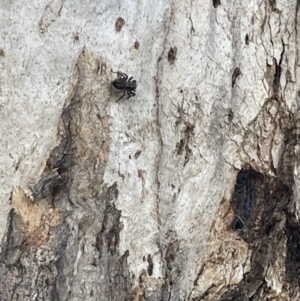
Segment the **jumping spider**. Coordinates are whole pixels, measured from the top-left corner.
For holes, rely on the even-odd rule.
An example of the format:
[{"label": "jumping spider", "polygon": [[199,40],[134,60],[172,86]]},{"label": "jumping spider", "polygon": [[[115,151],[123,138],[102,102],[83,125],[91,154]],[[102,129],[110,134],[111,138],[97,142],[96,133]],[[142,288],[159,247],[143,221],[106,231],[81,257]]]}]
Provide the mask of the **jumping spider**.
[{"label": "jumping spider", "polygon": [[128,75],[119,71],[117,72],[113,72],[112,70],[113,73],[117,73],[117,79],[112,82],[112,85],[118,90],[122,90],[115,93],[113,94],[117,94],[123,92],[123,95],[116,101],[118,101],[124,97],[127,91],[127,93],[128,97],[125,99],[131,98],[129,97],[135,96],[136,88],[137,87],[136,80],[132,80],[133,78],[134,77],[130,77],[128,80]]}]

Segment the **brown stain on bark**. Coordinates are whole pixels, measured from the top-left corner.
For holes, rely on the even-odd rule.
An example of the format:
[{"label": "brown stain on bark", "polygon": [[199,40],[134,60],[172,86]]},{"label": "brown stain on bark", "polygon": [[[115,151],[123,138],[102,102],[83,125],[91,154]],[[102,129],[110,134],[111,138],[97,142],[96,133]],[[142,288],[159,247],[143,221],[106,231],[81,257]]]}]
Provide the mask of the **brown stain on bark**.
[{"label": "brown stain on bark", "polygon": [[18,187],[13,189],[12,195],[11,206],[15,211],[17,215],[21,218],[22,223],[21,224],[26,237],[26,241],[23,242],[23,244],[33,246],[41,246],[46,240],[49,234],[50,227],[53,227],[59,224],[59,212],[57,208],[50,208],[46,210],[40,207],[22,188]]},{"label": "brown stain on bark", "polygon": [[121,30],[125,23],[125,20],[123,18],[119,17],[116,21],[115,24],[115,28],[117,32],[121,31]]}]

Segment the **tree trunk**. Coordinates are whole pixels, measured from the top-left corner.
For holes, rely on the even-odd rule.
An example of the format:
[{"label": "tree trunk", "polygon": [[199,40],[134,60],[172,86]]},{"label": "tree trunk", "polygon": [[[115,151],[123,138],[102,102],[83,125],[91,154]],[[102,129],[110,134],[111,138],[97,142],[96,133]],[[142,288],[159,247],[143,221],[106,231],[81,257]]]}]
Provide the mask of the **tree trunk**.
[{"label": "tree trunk", "polygon": [[[300,95],[299,84],[300,14],[297,0],[270,0],[234,1],[222,0],[184,1],[72,1],[54,0],[48,3],[5,2],[1,9],[3,34],[0,53],[1,73],[2,154],[1,161],[2,213],[0,219],[2,243],[0,258],[0,300],[23,300],[121,301],[238,300],[300,300],[299,272],[300,268],[300,184],[299,135],[300,117],[299,108]],[[110,84],[120,76],[111,70],[127,73],[137,82],[136,96],[119,99],[123,95]]]}]

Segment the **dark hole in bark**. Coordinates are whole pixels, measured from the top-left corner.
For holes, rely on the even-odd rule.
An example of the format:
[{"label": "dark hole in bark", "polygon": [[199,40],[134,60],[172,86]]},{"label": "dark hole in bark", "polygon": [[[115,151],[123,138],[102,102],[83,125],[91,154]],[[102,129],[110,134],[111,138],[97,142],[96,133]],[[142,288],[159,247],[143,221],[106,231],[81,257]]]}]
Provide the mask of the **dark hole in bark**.
[{"label": "dark hole in bark", "polygon": [[141,156],[142,151],[140,150],[139,150],[135,153],[134,157],[135,159],[139,158],[140,154]]},{"label": "dark hole in bark", "polygon": [[171,47],[168,53],[168,60],[170,64],[174,64],[175,61],[177,56],[177,47],[175,46],[173,47]]},{"label": "dark hole in bark", "polygon": [[176,144],[177,151],[177,155],[181,155],[183,152],[185,141],[182,139]]},{"label": "dark hole in bark", "polygon": [[233,230],[239,230],[243,229],[245,225],[244,224],[242,220],[238,217],[235,217],[234,222],[233,220],[232,226]]},{"label": "dark hole in bark", "polygon": [[247,34],[246,33],[245,40],[246,45],[249,45],[249,35]]},{"label": "dark hole in bark", "polygon": [[236,82],[237,77],[241,75],[242,75],[242,73],[239,67],[235,68],[233,73],[232,76],[232,88],[233,88]]},{"label": "dark hole in bark", "polygon": [[217,8],[220,4],[221,6],[221,0],[213,0],[213,4],[214,8]]},{"label": "dark hole in bark", "polygon": [[138,50],[140,45],[138,41],[137,40],[134,44],[134,48]]},{"label": "dark hole in bark", "polygon": [[274,94],[275,96],[278,92],[280,85],[281,69],[281,67],[279,63],[278,65],[275,59],[276,66],[273,83]]},{"label": "dark hole in bark", "polygon": [[151,276],[152,276],[153,272],[153,262],[151,254],[149,254],[147,259],[148,263],[148,269],[147,267],[148,275]]},{"label": "dark hole in bark", "polygon": [[255,179],[259,177],[259,173],[250,168],[251,169],[242,169],[239,173],[237,177],[236,184],[234,190],[233,203],[234,201],[234,210],[236,214],[235,218],[232,224],[232,228],[235,230],[240,230],[247,226],[253,216],[255,211],[256,199],[256,194],[254,184]]},{"label": "dark hole in bark", "polygon": [[117,32],[121,31],[121,30],[125,23],[125,20],[123,18],[119,17],[116,21],[115,26],[115,28]]},{"label": "dark hole in bark", "polygon": [[271,224],[269,225],[267,225],[266,228],[266,235],[269,236],[273,229],[273,225]]}]

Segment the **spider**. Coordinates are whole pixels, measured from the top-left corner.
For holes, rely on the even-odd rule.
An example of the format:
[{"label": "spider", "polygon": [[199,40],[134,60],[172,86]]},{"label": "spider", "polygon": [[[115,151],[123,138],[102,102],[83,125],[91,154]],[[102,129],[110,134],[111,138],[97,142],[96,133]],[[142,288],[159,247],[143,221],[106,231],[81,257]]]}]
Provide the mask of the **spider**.
[{"label": "spider", "polygon": [[136,95],[135,92],[137,86],[136,81],[137,80],[133,80],[132,81],[133,77],[130,77],[128,80],[128,75],[119,71],[117,72],[113,72],[112,70],[113,73],[117,73],[117,79],[112,82],[112,85],[118,90],[122,90],[115,93],[113,94],[117,94],[123,92],[123,94],[117,101],[117,102],[125,96],[126,92],[127,92],[128,97],[126,99]]}]

